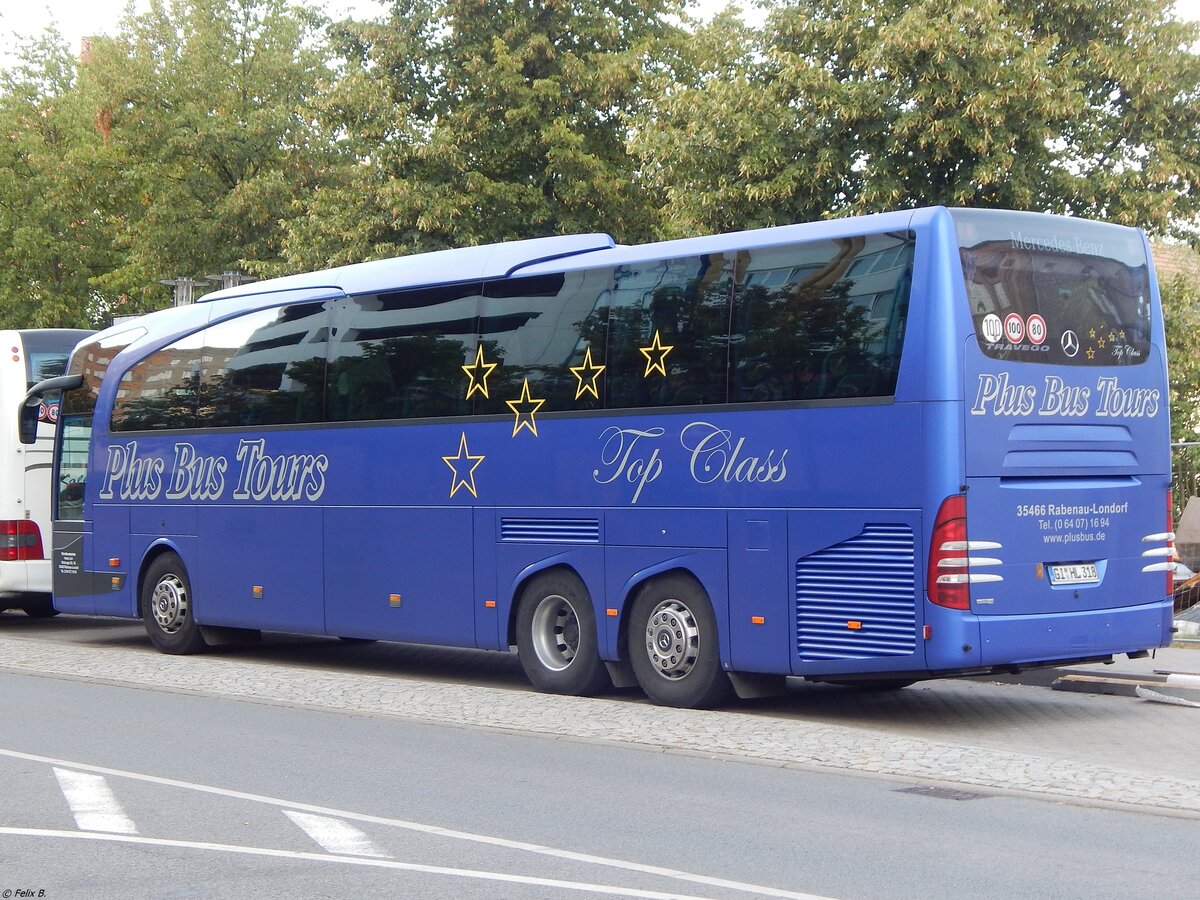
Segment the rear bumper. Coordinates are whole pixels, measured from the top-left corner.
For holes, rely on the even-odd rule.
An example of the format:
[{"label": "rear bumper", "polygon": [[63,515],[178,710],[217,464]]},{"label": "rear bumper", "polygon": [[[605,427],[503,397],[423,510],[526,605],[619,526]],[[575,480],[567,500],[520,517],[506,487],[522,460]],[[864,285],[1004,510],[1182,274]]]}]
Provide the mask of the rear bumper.
[{"label": "rear bumper", "polygon": [[26,561],[8,561],[0,563],[0,594],[7,598],[18,597],[27,593],[49,593],[51,589],[51,572],[49,560],[28,560]]},{"label": "rear bumper", "polygon": [[1111,655],[1168,646],[1172,641],[1173,605],[1170,597],[1160,602],[1139,606],[1035,616],[977,616],[982,666],[1031,665]]}]

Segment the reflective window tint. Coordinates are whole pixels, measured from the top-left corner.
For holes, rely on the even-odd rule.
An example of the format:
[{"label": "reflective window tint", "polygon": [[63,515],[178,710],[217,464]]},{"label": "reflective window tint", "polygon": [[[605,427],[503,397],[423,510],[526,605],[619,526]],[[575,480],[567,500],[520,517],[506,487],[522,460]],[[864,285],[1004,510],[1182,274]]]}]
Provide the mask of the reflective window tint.
[{"label": "reflective window tint", "polygon": [[257,311],[209,327],[205,332],[199,404],[201,425],[217,427],[312,423],[322,421],[328,326],[328,304],[308,303]]},{"label": "reflective window tint", "polygon": [[83,375],[83,384],[79,389],[65,392],[61,400],[59,427],[62,431],[62,445],[56,471],[55,518],[63,520],[82,520],[94,409],[102,380],[112,359],[123,349],[146,333],[144,328],[137,327],[102,340],[94,341],[80,348],[71,361],[71,373]]},{"label": "reflective window tint", "polygon": [[468,377],[462,367],[474,358],[480,285],[474,284],[365,295],[340,301],[334,309],[327,388],[327,418],[331,421],[352,421],[468,415],[472,409],[468,394]]},{"label": "reflective window tint", "polygon": [[113,412],[111,428],[114,432],[198,427],[199,422],[200,386],[203,351],[203,332],[199,331],[153,353],[124,373]]},{"label": "reflective window tint", "polygon": [[951,210],[959,243],[964,281],[980,349],[990,358],[1078,366],[1137,365],[1147,360],[1150,348],[1150,279],[1145,247],[1140,232],[1087,221],[996,210]]},{"label": "reflective window tint", "polygon": [[602,269],[491,282],[486,285],[481,308],[479,346],[483,348],[485,360],[499,364],[490,376],[488,395],[476,394],[475,413],[508,413],[514,411],[509,402],[516,403],[522,410],[535,406],[537,412],[594,408],[599,405],[599,383],[595,392],[582,390],[581,374],[591,384],[596,379],[592,372],[576,373],[571,370],[584,365],[588,348],[599,338],[592,352],[593,364],[604,364],[603,332],[595,333],[597,305],[604,300],[611,282],[611,269]]},{"label": "reflective window tint", "polygon": [[728,348],[729,302],[734,266],[732,257],[716,254],[619,267],[614,274],[614,284],[609,301],[609,336],[607,380],[607,406],[611,408],[723,403],[727,400],[726,372]]},{"label": "reflective window tint", "polygon": [[759,249],[739,254],[731,339],[731,399],[737,402],[844,399],[891,396],[895,390],[911,283],[913,243],[910,235],[876,235]]}]

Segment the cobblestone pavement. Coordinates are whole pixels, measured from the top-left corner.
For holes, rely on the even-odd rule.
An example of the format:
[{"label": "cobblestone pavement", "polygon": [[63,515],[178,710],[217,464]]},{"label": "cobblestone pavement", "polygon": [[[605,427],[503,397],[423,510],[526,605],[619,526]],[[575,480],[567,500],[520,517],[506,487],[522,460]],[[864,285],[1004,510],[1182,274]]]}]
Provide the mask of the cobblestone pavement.
[{"label": "cobblestone pavement", "polygon": [[[382,716],[634,745],[663,752],[695,753],[786,766],[815,767],[1004,791],[1031,792],[1073,802],[1130,804],[1200,817],[1200,761],[1200,710],[1150,705],[1128,698],[1054,694],[1044,688],[960,681],[924,683],[899,693],[869,697],[829,686],[804,685],[781,700],[735,706],[725,711],[676,710],[652,706],[631,696],[582,698],[541,695],[522,688],[435,680],[392,668],[384,675],[374,664],[342,666],[343,650],[334,666],[282,664],[268,652],[227,651],[204,656],[170,657],[140,646],[105,646],[103,640],[82,645],[0,633],[0,667],[11,671]],[[1161,735],[1178,744],[1187,762],[1171,767],[1156,764],[1155,742]],[[509,656],[416,648],[419,653],[458,653],[460,658],[506,660],[501,681],[512,680]],[[1108,747],[1107,740],[1129,744],[1110,757],[1124,764],[1097,763],[1094,750]],[[389,652],[365,647],[365,659]]]}]

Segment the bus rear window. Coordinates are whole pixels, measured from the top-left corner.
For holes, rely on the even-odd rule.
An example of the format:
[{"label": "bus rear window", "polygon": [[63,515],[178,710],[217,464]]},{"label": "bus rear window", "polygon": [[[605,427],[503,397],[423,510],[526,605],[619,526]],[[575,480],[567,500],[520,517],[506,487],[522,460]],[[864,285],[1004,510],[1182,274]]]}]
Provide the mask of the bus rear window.
[{"label": "bus rear window", "polygon": [[1150,345],[1150,282],[1142,234],[1134,229],[1083,220],[992,210],[953,210],[967,295],[980,349],[988,357],[1013,361],[1080,366],[1138,365],[1146,360]]}]

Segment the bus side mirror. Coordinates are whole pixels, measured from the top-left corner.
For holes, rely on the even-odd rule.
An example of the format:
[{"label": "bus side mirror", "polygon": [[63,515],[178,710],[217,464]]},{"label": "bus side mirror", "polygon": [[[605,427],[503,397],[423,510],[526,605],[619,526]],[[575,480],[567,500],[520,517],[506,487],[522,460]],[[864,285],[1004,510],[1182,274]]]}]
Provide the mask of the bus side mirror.
[{"label": "bus side mirror", "polygon": [[41,381],[30,388],[19,409],[18,436],[21,443],[26,445],[33,444],[36,440],[40,409],[43,399],[48,394],[78,389],[83,383],[83,375],[63,375]]},{"label": "bus side mirror", "polygon": [[39,412],[40,404],[36,403],[32,405],[23,402],[19,414],[19,426],[18,430],[20,443],[27,445],[33,444],[36,440],[39,420]]}]

